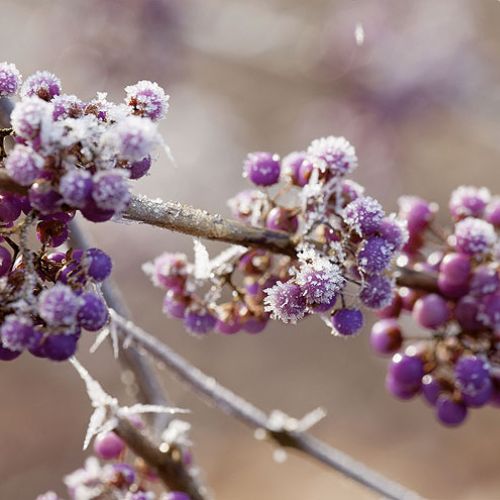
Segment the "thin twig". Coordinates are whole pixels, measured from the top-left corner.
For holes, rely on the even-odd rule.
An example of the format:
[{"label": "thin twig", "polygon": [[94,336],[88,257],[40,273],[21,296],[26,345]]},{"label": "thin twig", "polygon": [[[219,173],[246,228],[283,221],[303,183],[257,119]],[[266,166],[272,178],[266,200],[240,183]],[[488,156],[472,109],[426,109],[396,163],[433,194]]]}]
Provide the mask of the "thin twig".
[{"label": "thin twig", "polygon": [[126,420],[120,419],[118,425],[114,430],[127,444],[136,455],[141,457],[146,463],[154,468],[158,475],[169,488],[174,491],[181,491],[189,495],[190,500],[206,500],[205,489],[195,482],[193,478],[184,465],[181,451],[174,447],[170,447],[164,451],[161,450],[142,433],[138,430]]},{"label": "thin twig", "polygon": [[418,499],[419,495],[386,478],[340,451],[302,431],[274,427],[268,415],[263,411],[223,386],[191,364],[165,344],[119,315],[114,313],[113,318],[118,327],[119,334],[125,339],[136,343],[165,365],[199,394],[225,413],[238,419],[253,429],[265,431],[269,438],[281,446],[297,450],[317,460],[390,499]]}]

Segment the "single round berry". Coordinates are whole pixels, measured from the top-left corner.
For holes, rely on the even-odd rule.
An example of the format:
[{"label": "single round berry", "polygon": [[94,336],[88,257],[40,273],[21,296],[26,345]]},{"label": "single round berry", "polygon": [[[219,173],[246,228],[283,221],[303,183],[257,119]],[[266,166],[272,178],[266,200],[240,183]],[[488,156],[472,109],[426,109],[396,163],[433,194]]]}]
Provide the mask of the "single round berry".
[{"label": "single round berry", "polygon": [[439,294],[428,294],[418,299],[415,303],[413,310],[413,316],[416,322],[425,328],[436,329],[444,325],[451,318],[450,309],[446,301]]},{"label": "single round berry", "polygon": [[493,293],[500,289],[500,270],[496,269],[490,265],[481,265],[476,268],[472,276],[470,284],[470,292],[472,295],[479,296]]},{"label": "single round berry", "polygon": [[474,332],[480,330],[483,326],[478,317],[479,313],[480,304],[477,298],[472,296],[464,296],[457,303],[454,310],[454,315],[460,326],[466,331]]},{"label": "single round berry", "polygon": [[133,110],[133,114],[143,117],[147,117],[154,121],[164,118],[168,110],[169,105],[168,103],[169,97],[157,83],[143,80],[133,85],[125,87],[126,95],[125,101]]},{"label": "single round berry", "polygon": [[485,213],[485,220],[493,225],[497,228],[500,228],[500,197],[496,197],[487,205]]},{"label": "single round berry", "polygon": [[257,152],[253,153],[250,153],[244,163],[244,175],[249,178],[250,181],[259,186],[269,186],[277,183],[280,177],[281,167],[279,156],[274,154],[263,152]]},{"label": "single round berry", "polygon": [[38,71],[26,79],[21,88],[21,98],[36,96],[46,101],[50,101],[52,98],[61,93],[61,82],[55,75],[47,71]]},{"label": "single round berry", "polygon": [[94,451],[98,457],[104,460],[110,460],[118,458],[125,450],[126,446],[123,440],[113,432],[108,432],[106,433],[100,434],[95,438],[94,443]]},{"label": "single round berry", "polygon": [[74,334],[60,334],[58,335],[49,335],[43,344],[43,356],[54,361],[64,361],[68,359],[76,353],[78,340],[79,336]]},{"label": "single round berry", "polygon": [[380,354],[393,354],[401,347],[403,339],[401,330],[397,320],[390,318],[388,319],[383,319],[375,323],[372,328],[370,336],[370,342],[373,349]]},{"label": "single round berry", "polygon": [[358,161],[354,147],[343,137],[330,136],[314,140],[308,148],[307,153],[308,161],[322,172],[329,172],[333,175],[344,175],[353,171],[358,166]]},{"label": "single round berry", "polygon": [[334,312],[332,316],[332,321],[333,333],[342,336],[351,336],[357,334],[361,329],[363,325],[363,314],[359,309],[351,308],[343,308]]},{"label": "single round berry", "polygon": [[407,242],[409,237],[405,222],[400,221],[392,217],[384,217],[379,224],[378,233],[387,243],[393,251],[398,251],[402,249]]},{"label": "single round berry", "polygon": [[21,86],[22,78],[20,73],[14,64],[5,62],[1,62],[0,65],[0,97],[9,97],[15,95],[18,91]]},{"label": "single round berry", "polygon": [[108,278],[111,273],[112,267],[112,262],[110,257],[103,251],[97,248],[89,248],[84,253],[81,263],[88,276],[98,282],[101,282]]},{"label": "single round berry", "polygon": [[130,174],[130,179],[136,180],[145,176],[149,172],[151,165],[152,161],[150,155],[140,160],[136,161],[129,164],[127,168]]},{"label": "single round berry", "polygon": [[13,350],[6,348],[0,341],[0,360],[3,361],[10,361],[15,359],[21,355],[22,351]]},{"label": "single round berry", "polygon": [[491,250],[496,241],[496,233],[493,225],[481,219],[469,217],[458,222],[455,226],[455,230],[454,234],[456,239],[455,247],[458,252],[474,256],[484,254]]},{"label": "single round berry", "polygon": [[127,179],[119,172],[112,172],[104,171],[97,174],[93,177],[92,197],[98,207],[103,210],[111,210],[115,212],[120,212],[126,207],[130,200],[130,193]]},{"label": "single round berry", "polygon": [[457,384],[462,393],[473,396],[479,392],[483,387],[491,382],[488,366],[483,359],[473,355],[464,355],[457,362],[454,369]]},{"label": "single round berry", "polygon": [[400,353],[396,353],[392,358],[389,368],[388,374],[397,382],[402,385],[411,386],[420,386],[424,372],[424,368],[423,361],[418,357]]},{"label": "single round berry", "polygon": [[19,198],[13,195],[9,194],[0,194],[0,223],[11,223],[15,221],[21,214],[21,204]]},{"label": "single round berry", "polygon": [[166,294],[163,301],[163,312],[172,318],[183,319],[185,315],[186,310],[190,302],[188,298],[182,295],[178,294],[173,290],[169,290]]},{"label": "single round berry", "polygon": [[77,317],[78,323],[81,327],[89,331],[99,331],[106,323],[109,316],[108,310],[105,304],[101,298],[92,292],[85,292],[80,297],[82,303],[78,311]]},{"label": "single round berry", "polygon": [[449,205],[450,213],[455,220],[470,216],[475,217],[482,217],[485,209],[491,198],[491,194],[487,188],[478,188],[470,186],[460,186],[452,193]]},{"label": "single round berry", "polygon": [[53,287],[45,290],[40,293],[38,303],[39,314],[47,324],[55,327],[62,326],[70,326],[75,323],[78,310],[80,306],[80,301],[79,297],[75,295],[70,287],[60,283],[56,283]]},{"label": "single round berry", "polygon": [[311,305],[332,304],[335,300],[336,295],[340,292],[344,285],[345,281],[341,273],[341,268],[337,265],[332,263],[326,259],[319,259],[311,265],[303,265],[296,277],[296,283],[300,286],[307,303]]},{"label": "single round berry", "polygon": [[388,306],[392,302],[394,294],[394,286],[392,281],[384,276],[379,275],[375,275],[367,278],[364,282],[359,295],[361,302],[367,307],[374,309],[380,309]]},{"label": "single round berry", "polygon": [[295,283],[289,282],[284,283],[279,282],[272,287],[265,290],[266,296],[264,300],[265,310],[271,313],[273,317],[277,318],[286,323],[290,322],[294,323],[303,318],[306,312],[306,299],[303,294],[301,287]]},{"label": "single round berry", "polygon": [[479,311],[477,317],[482,324],[487,326],[495,330],[500,329],[500,292],[489,294],[481,297],[480,302]]},{"label": "single round berry", "polygon": [[79,98],[74,95],[63,94],[55,96],[52,100],[53,108],[53,112],[52,117],[54,121],[56,121],[68,118],[78,118],[82,116],[84,111],[85,105]]},{"label": "single round berry", "polygon": [[40,342],[40,335],[35,329],[32,321],[28,316],[11,314],[5,317],[4,321],[0,329],[0,336],[3,347],[15,351],[20,351],[33,348]]},{"label": "single round berry", "polygon": [[381,205],[378,201],[370,197],[363,196],[356,199],[347,205],[344,210],[344,219],[347,225],[354,231],[361,236],[370,236],[378,230],[385,215]]},{"label": "single round berry", "polygon": [[59,210],[62,202],[62,198],[58,191],[54,188],[50,182],[45,180],[41,180],[34,183],[29,190],[29,201],[33,209],[37,210],[43,214],[50,214]]},{"label": "single round berry", "polygon": [[86,171],[77,169],[68,172],[60,179],[59,191],[65,203],[76,208],[84,208],[91,196],[93,183],[91,174]]},{"label": "single round berry", "polygon": [[43,123],[47,122],[47,117],[51,118],[52,108],[49,103],[37,97],[32,97],[23,100],[16,104],[12,112],[11,119],[13,129],[16,135],[24,139],[34,139],[40,132]]},{"label": "single round berry", "polygon": [[387,269],[391,261],[393,254],[392,246],[384,239],[375,235],[362,242],[360,249],[357,255],[357,260],[358,268],[362,271],[369,274],[374,274],[379,273]]},{"label": "single round berry", "polygon": [[429,225],[433,219],[436,211],[436,207],[430,203],[418,197],[410,196],[404,196],[399,199],[400,213],[400,218],[406,220],[408,229],[410,236],[421,232],[428,228]]},{"label": "single round berry", "polygon": [[9,154],[5,162],[5,167],[9,175],[14,181],[23,186],[29,186],[40,176],[44,163],[44,159],[31,148],[20,144],[18,144]]},{"label": "single round berry", "polygon": [[282,169],[284,173],[290,180],[293,184],[301,187],[305,185],[303,181],[299,176],[300,168],[306,157],[306,152],[293,152],[283,158],[282,163]]},{"label": "single round berry", "polygon": [[467,409],[464,404],[453,400],[449,394],[441,394],[436,403],[437,418],[438,418],[440,422],[447,426],[453,427],[462,424],[467,415]]},{"label": "single round berry", "polygon": [[184,325],[187,330],[192,333],[197,334],[206,334],[213,330],[216,324],[216,319],[208,310],[191,308],[186,311],[184,318]]}]

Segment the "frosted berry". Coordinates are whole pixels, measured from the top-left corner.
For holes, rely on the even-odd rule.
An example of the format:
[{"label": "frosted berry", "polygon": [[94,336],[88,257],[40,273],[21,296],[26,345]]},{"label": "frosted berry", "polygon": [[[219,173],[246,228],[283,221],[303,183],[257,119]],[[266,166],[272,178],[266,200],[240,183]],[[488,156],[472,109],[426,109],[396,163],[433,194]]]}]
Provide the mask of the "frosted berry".
[{"label": "frosted berry", "polygon": [[157,83],[143,80],[133,85],[125,87],[126,95],[125,101],[133,110],[134,114],[147,117],[154,121],[164,118],[168,110],[169,105],[168,103],[169,97]]},{"label": "frosted berry", "polygon": [[272,287],[265,290],[266,296],[264,300],[265,310],[271,313],[273,317],[277,318],[286,323],[290,322],[294,323],[303,318],[306,312],[306,299],[300,286],[290,282],[283,283],[279,282]]},{"label": "frosted berry", "polygon": [[68,171],[60,180],[59,191],[63,198],[64,202],[73,207],[78,208],[84,208],[90,198],[92,191],[92,177],[89,172],[82,170],[75,170]]},{"label": "frosted berry", "polygon": [[0,65],[0,97],[9,97],[15,95],[18,91],[21,85],[22,78],[20,73],[14,64],[5,62],[1,62]]},{"label": "frosted berry", "polygon": [[85,251],[82,260],[82,264],[88,276],[98,282],[102,282],[111,274],[112,264],[111,258],[103,251],[97,248],[90,248]]},{"label": "frosted berry", "polygon": [[79,325],[83,328],[89,331],[98,331],[106,324],[109,314],[106,305],[100,297],[91,292],[85,292],[80,297],[81,305],[78,311],[77,318]]},{"label": "frosted berry", "polygon": [[357,334],[361,329],[363,325],[363,314],[359,309],[351,308],[343,308],[334,312],[332,316],[332,325],[333,329],[332,333],[342,336],[351,336]]},{"label": "frosted berry", "polygon": [[69,326],[75,323],[78,310],[80,306],[80,299],[73,292],[69,286],[59,283],[50,288],[42,291],[39,297],[38,306],[40,315],[50,326]]},{"label": "frosted berry", "polygon": [[259,186],[269,186],[277,183],[280,177],[281,167],[279,156],[264,152],[257,152],[255,153],[250,153],[244,163],[244,175],[249,178],[250,181]]},{"label": "frosted berry", "polygon": [[21,98],[36,96],[46,101],[50,101],[52,98],[61,93],[61,82],[55,75],[47,71],[38,71],[26,79],[21,88]]}]

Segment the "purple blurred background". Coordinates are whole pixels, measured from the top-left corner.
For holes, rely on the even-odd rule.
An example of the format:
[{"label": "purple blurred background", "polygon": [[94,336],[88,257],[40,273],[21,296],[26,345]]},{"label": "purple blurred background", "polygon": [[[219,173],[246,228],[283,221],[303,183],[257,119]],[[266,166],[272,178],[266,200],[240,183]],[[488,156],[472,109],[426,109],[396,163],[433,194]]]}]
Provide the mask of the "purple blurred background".
[{"label": "purple blurred background", "polygon": [[[495,192],[499,189],[500,93],[497,83],[500,64],[500,3],[444,0],[354,2],[350,0],[255,0],[251,2],[220,0],[2,0],[0,20],[0,60],[14,61],[26,76],[37,69],[49,69],[62,78],[64,91],[89,99],[98,91],[108,91],[115,100],[123,99],[123,87],[140,79],[154,79],[171,94],[171,110],[161,129],[179,165],[176,169],[162,156],[147,178],[134,185],[137,192],[177,200],[226,214],[225,199],[247,185],[241,177],[242,159],[249,150],[269,150],[283,154],[304,147],[315,137],[331,134],[344,135],[356,145],[361,165],[355,176],[392,211],[399,194],[414,193],[435,200],[445,207],[450,190],[460,183],[487,185]],[[278,408],[298,417],[321,404],[329,415],[315,430],[317,435],[387,475],[431,498],[498,499],[500,484],[497,461],[500,438],[499,409],[474,411],[466,425],[456,430],[442,429],[422,402],[401,403],[384,391],[385,362],[370,352],[366,333],[348,341],[332,338],[320,321],[307,320],[294,327],[274,325],[257,337],[240,335],[229,338],[213,335],[200,341],[184,333],[180,324],[166,319],[161,312],[161,292],[150,285],[139,266],[164,250],[191,251],[192,241],[187,237],[147,227],[110,224],[86,225],[100,247],[114,255],[114,276],[124,292],[136,322],[170,344],[208,373],[267,410]],[[50,488],[63,492],[61,477],[78,467],[86,455],[81,449],[90,409],[83,385],[71,367],[23,356],[18,362],[0,365],[0,442],[0,499],[30,499]],[[273,462],[271,446],[257,442],[246,428],[205,405],[162,370],[164,382],[177,406],[190,408],[196,458],[204,470],[205,479],[221,500],[373,498],[372,494],[336,474],[292,454],[283,465]],[[108,391],[125,402],[130,399],[108,346],[88,355],[89,336],[78,357]]]}]

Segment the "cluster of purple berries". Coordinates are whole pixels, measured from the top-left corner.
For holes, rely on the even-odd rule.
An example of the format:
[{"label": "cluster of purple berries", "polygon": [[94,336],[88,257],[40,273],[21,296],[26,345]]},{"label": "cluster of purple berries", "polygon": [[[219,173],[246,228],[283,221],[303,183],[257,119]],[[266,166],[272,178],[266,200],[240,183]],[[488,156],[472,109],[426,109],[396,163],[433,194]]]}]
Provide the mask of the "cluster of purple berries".
[{"label": "cluster of purple berries", "polygon": [[[85,466],[64,477],[64,482],[70,498],[74,499],[109,498],[120,500],[190,500],[190,496],[180,491],[172,491],[158,495],[154,491],[158,489],[159,480],[155,471],[150,468],[141,458],[137,457],[128,449],[126,444],[118,435],[111,431],[97,436],[94,443],[94,456],[89,457],[85,462]],[[161,449],[175,459],[183,462],[185,467],[193,466],[190,450],[180,445],[173,446],[164,442]],[[55,492],[48,492],[38,496],[36,500],[63,500]],[[138,418],[130,418],[131,423],[140,430],[144,430],[144,423]]]},{"label": "cluster of purple berries", "polygon": [[[500,254],[500,197],[492,197],[488,189],[463,186],[452,192],[449,207],[455,230],[449,235],[435,227],[434,220],[437,207],[417,197],[403,197],[400,202],[400,217],[406,220],[410,236],[405,249],[407,262],[404,266],[430,274],[435,280],[434,290],[400,288],[389,306],[378,313],[381,318],[373,327],[371,334],[371,345],[380,354],[393,355],[388,371],[386,386],[390,393],[401,399],[410,399],[420,394],[435,409],[438,420],[449,427],[459,425],[467,418],[468,409],[491,404],[500,407],[500,267],[498,262]],[[405,336],[399,320],[402,312],[410,313],[419,330],[416,335]]]},{"label": "cluster of purple berries", "polygon": [[[345,336],[356,334],[362,327],[364,318],[359,305],[375,309],[383,308],[391,302],[395,290],[390,270],[395,257],[408,240],[405,225],[392,216],[387,216],[378,201],[364,194],[364,188],[346,177],[358,166],[354,148],[345,138],[331,136],[313,141],[306,151],[293,152],[281,160],[277,154],[258,152],[249,154],[244,164],[244,175],[257,187],[239,193],[228,202],[232,215],[244,223],[287,232],[297,241],[295,257],[277,256],[259,248],[231,254],[222,266],[210,270],[209,278],[201,280],[195,276],[194,267],[182,254],[162,254],[148,268],[154,283],[167,290],[163,310],[170,316],[182,319],[188,331],[203,334],[213,330],[226,334],[233,334],[241,330],[251,333],[261,332],[270,317],[290,324],[312,314],[320,314],[335,334]],[[222,288],[230,290],[229,299]]]},{"label": "cluster of purple berries", "polygon": [[0,280],[0,360],[8,361],[17,358],[26,350],[35,356],[56,361],[66,360],[75,353],[82,329],[94,332],[104,327],[108,320],[108,309],[98,290],[99,284],[108,277],[111,271],[111,260],[107,254],[95,247],[84,251],[73,249],[63,252],[49,252],[42,249],[37,253],[31,252],[30,266],[23,255],[12,255],[4,246],[0,246],[2,276]]},{"label": "cluster of purple berries", "polygon": [[156,83],[141,81],[125,88],[126,96],[124,104],[114,104],[106,99],[106,94],[98,93],[95,99],[85,103],[74,95],[62,94],[61,82],[56,76],[46,71],[39,71],[28,77],[21,85],[21,75],[14,65],[0,62],[0,96],[10,96],[19,93],[20,97],[12,113],[12,134],[16,143],[3,163],[10,178],[28,191],[24,197],[10,196],[21,206],[39,213],[51,231],[57,233],[58,242],[63,238],[65,220],[59,214],[80,210],[85,217],[94,222],[105,221],[124,210],[130,201],[129,179],[139,179],[149,171],[151,164],[151,155],[155,147],[163,144],[155,123],[164,117],[168,109],[168,96]]}]

